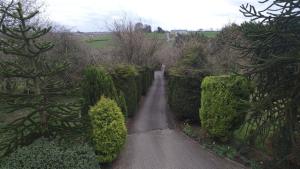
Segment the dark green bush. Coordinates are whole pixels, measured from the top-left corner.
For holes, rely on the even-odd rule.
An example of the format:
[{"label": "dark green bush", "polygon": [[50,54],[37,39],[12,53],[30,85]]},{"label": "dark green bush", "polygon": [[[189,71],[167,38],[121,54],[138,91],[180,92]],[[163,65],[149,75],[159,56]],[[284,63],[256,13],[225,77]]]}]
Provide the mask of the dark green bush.
[{"label": "dark green bush", "polygon": [[228,140],[232,136],[234,129],[238,128],[244,120],[247,111],[249,107],[249,98],[251,91],[251,86],[249,81],[245,78],[241,76],[231,75],[233,76],[211,76],[204,78],[201,86],[202,90],[201,95],[201,103],[200,116],[202,127],[206,129],[212,137],[214,137],[224,141]]},{"label": "dark green bush", "polygon": [[117,89],[122,91],[124,94],[126,102],[128,114],[129,117],[134,116],[132,115],[136,112],[138,104],[138,90],[136,80],[138,73],[135,67],[130,65],[116,65],[112,71],[111,70],[111,74],[113,78],[114,83]]},{"label": "dark green bush", "polygon": [[192,73],[186,73],[182,70],[171,69],[167,74],[168,83],[168,102],[171,109],[175,114],[177,118],[182,119],[190,119],[188,120],[199,122],[200,95],[201,89],[201,80],[205,77],[206,73],[196,71]]},{"label": "dark green bush", "polygon": [[140,77],[141,82],[140,80],[141,90],[141,95],[145,95],[146,94],[154,79],[154,71],[151,69],[147,67],[143,67],[138,69],[141,79]]},{"label": "dark green bush", "polygon": [[87,145],[83,145],[79,144],[66,147],[61,145],[54,141],[48,141],[45,139],[41,139],[28,146],[17,149],[17,151],[4,158],[0,160],[0,169],[88,169],[99,169],[100,167],[97,159],[93,149]]},{"label": "dark green bush", "polygon": [[87,68],[86,68],[83,73],[82,90],[82,94],[84,99],[83,108],[83,112],[86,113],[88,112],[90,106],[92,106],[96,104],[102,95],[116,100],[118,97],[113,81],[111,77],[106,71],[104,68],[100,67],[91,66]]},{"label": "dark green bush", "polygon": [[113,82],[112,78],[108,72],[105,68],[100,66],[96,67],[94,66],[90,66],[84,70],[83,77],[82,87],[83,103],[83,113],[87,113],[89,109],[89,107],[95,105],[99,100],[101,96],[105,96],[109,98],[114,99],[118,104],[124,114],[125,118],[127,115],[127,111],[126,102],[124,105],[124,95],[122,91],[117,91]]},{"label": "dark green bush", "polygon": [[110,99],[104,98],[106,97],[101,97],[100,101],[94,106],[90,108],[89,114],[92,127],[92,139],[94,143],[98,160],[102,163],[112,162],[116,158],[124,144],[126,139],[127,131],[124,118],[121,111],[116,102]]}]

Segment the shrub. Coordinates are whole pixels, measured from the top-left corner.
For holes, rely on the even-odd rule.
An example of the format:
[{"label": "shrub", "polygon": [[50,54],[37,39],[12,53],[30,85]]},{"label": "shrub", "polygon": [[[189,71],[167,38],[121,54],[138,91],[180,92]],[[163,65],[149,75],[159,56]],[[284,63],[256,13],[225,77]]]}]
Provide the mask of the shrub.
[{"label": "shrub", "polygon": [[171,109],[175,114],[177,118],[182,119],[188,119],[192,121],[198,121],[199,123],[199,112],[200,104],[201,80],[205,77],[206,73],[196,71],[191,74],[184,73],[184,71],[182,70],[172,69],[168,72],[167,76],[168,78],[168,102]]},{"label": "shrub", "polygon": [[248,80],[241,76],[237,76],[234,75],[230,76],[211,76],[204,78],[202,83],[201,102],[200,117],[203,128],[207,129],[210,135],[223,141],[226,141],[233,133],[234,129],[237,129],[241,124],[245,118],[246,112],[249,107],[248,103],[251,90],[251,86]]},{"label": "shrub", "polygon": [[48,141],[45,139],[41,139],[36,141],[32,144],[28,146],[17,149],[15,152],[4,158],[0,162],[0,169],[87,169],[85,168],[94,169],[98,169],[100,168],[95,154],[92,148],[87,145],[73,145],[67,148],[58,144],[57,142],[53,141]]},{"label": "shrub", "polygon": [[137,109],[138,97],[138,90],[136,82],[136,78],[138,74],[138,73],[135,67],[130,65],[117,65],[111,73],[113,78],[114,83],[117,89],[122,91],[123,92],[125,97],[128,114],[129,117],[133,116]]},{"label": "shrub", "polygon": [[128,113],[126,103],[125,96],[123,92],[119,90],[118,93],[118,98],[117,102],[119,107],[120,107],[125,118],[129,117],[128,116],[127,111]]},{"label": "shrub", "polygon": [[110,99],[104,98],[106,97],[101,97],[100,101],[94,106],[90,109],[89,114],[91,122],[92,128],[92,138],[95,146],[97,157],[98,155],[98,160],[102,163],[110,162],[114,160],[117,156],[124,144],[126,139],[127,132],[125,124],[124,118],[121,111],[116,102]]},{"label": "shrub", "polygon": [[102,95],[116,100],[118,98],[116,89],[115,88],[113,81],[110,75],[106,72],[104,68],[100,67],[91,66],[87,68],[86,68],[83,73],[82,94],[84,99],[83,108],[83,112],[87,113],[89,109],[89,107],[95,105],[98,101]]},{"label": "shrub", "polygon": [[140,77],[141,82],[140,80],[141,90],[141,95],[145,95],[147,92],[147,91],[151,85],[154,78],[154,71],[152,70],[148,67],[143,67],[138,69],[141,79]]}]

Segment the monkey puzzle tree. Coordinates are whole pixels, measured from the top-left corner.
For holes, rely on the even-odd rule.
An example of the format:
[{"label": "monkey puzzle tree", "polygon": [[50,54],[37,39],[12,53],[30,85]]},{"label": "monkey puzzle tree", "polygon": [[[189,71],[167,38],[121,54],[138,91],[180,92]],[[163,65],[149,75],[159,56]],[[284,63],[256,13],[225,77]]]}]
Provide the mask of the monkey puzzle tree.
[{"label": "monkey puzzle tree", "polygon": [[38,13],[38,11],[24,11],[21,3],[17,3],[7,11],[1,10],[1,14],[5,16],[15,24],[7,24],[3,22],[0,29],[0,51],[4,53],[5,57],[0,58],[0,78],[13,80],[15,84],[14,88],[0,90],[0,114],[7,113],[13,118],[5,127],[1,128],[0,150],[6,153],[10,152],[20,145],[25,145],[30,143],[35,139],[42,136],[51,137],[60,134],[68,134],[66,133],[79,125],[78,120],[78,104],[73,100],[64,98],[70,93],[68,89],[69,88],[59,76],[68,68],[68,63],[62,59],[56,60],[45,56],[44,53],[52,49],[54,45],[50,42],[45,42],[43,36],[51,31],[51,27],[45,28],[37,27],[35,23],[33,27],[31,22]]},{"label": "monkey puzzle tree", "polygon": [[300,158],[299,154],[300,150],[300,72],[300,0],[265,0],[261,2],[263,6],[268,5],[264,10],[258,10],[253,6],[248,4],[241,6],[241,12],[247,17],[251,18],[252,22],[245,23],[240,26],[249,43],[247,46],[241,46],[242,50],[251,62],[251,66],[247,66],[247,74],[251,76],[257,83],[257,90],[253,97],[255,105],[252,115],[250,119],[252,125],[258,128],[251,133],[256,136],[260,135],[263,138],[268,138],[271,134],[274,139],[274,145],[278,151],[279,158],[285,160],[279,160],[279,162],[290,160],[300,164]]}]

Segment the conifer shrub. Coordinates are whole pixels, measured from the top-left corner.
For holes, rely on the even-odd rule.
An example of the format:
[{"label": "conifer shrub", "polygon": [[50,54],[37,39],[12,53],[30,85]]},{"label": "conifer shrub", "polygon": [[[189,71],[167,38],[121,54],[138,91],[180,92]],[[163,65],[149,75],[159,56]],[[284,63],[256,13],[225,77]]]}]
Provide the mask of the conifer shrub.
[{"label": "conifer shrub", "polygon": [[202,83],[201,88],[202,89],[201,96],[201,104],[200,115],[201,123],[202,127],[206,129],[212,137],[219,139],[222,141],[226,141],[231,138],[234,131],[236,129],[243,123],[246,113],[249,107],[249,99],[251,92],[251,85],[249,81],[245,78],[241,76],[233,75],[228,76],[211,76],[205,77]]},{"label": "conifer shrub", "polygon": [[121,110],[115,101],[104,97],[101,97],[100,101],[94,106],[90,108],[89,114],[92,127],[92,131],[91,131],[93,143],[94,143],[97,156],[99,162],[103,163],[112,162],[117,156],[121,150],[126,140],[127,130],[125,124],[124,116],[122,114]]},{"label": "conifer shrub", "polygon": [[111,72],[111,74],[113,78],[114,83],[117,89],[122,91],[123,92],[125,97],[128,114],[129,117],[132,117],[136,111],[137,110],[138,102],[138,89],[136,81],[137,75],[138,77],[138,72],[134,66],[130,65],[116,65]]},{"label": "conifer shrub", "polygon": [[87,113],[89,109],[89,107],[95,105],[98,101],[102,95],[116,100],[118,97],[117,92],[112,79],[110,75],[108,73],[103,67],[90,66],[85,69],[83,73],[82,88],[82,94],[84,99],[83,108],[83,112]]},{"label": "conifer shrub", "polygon": [[154,79],[153,76],[154,78],[154,72],[151,68],[147,67],[140,67],[138,70],[141,77],[141,82],[140,80],[141,86],[141,94],[144,95],[146,94]]},{"label": "conifer shrub", "polygon": [[166,76],[168,80],[167,85],[168,83],[168,102],[171,109],[175,114],[175,115],[178,119],[183,120],[187,119],[195,122],[199,122],[199,114],[200,102],[201,82],[207,73],[206,73],[199,71],[194,71],[184,72],[184,70],[172,69],[166,73]]},{"label": "conifer shrub", "polygon": [[100,169],[99,163],[95,154],[94,150],[89,146],[85,144],[83,145],[79,144],[68,146],[62,145],[55,141],[49,141],[45,139],[38,139],[33,144],[18,149],[10,155],[5,157],[0,160],[0,169],[88,169]]}]

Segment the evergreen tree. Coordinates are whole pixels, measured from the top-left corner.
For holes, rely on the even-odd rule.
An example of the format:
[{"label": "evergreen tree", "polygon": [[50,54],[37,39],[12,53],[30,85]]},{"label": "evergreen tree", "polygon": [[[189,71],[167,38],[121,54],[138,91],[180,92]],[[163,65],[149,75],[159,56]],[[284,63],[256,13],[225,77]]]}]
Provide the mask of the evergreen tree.
[{"label": "evergreen tree", "polygon": [[[247,74],[255,80],[257,84],[257,90],[253,97],[255,103],[252,115],[250,119],[250,124],[258,128],[252,132],[252,136],[260,136],[262,138],[267,138],[273,134],[273,145],[277,150],[277,154],[279,158],[278,162],[291,161],[300,164],[300,158],[299,154],[300,150],[300,107],[299,103],[300,99],[300,11],[300,0],[265,0],[259,3],[268,6],[264,9],[259,11],[253,6],[248,4],[241,6],[241,12],[247,17],[251,18],[252,22],[242,24],[241,28],[248,41],[248,45],[244,46],[240,46],[242,50],[251,62],[251,66],[247,66]],[[275,165],[280,166],[278,163],[274,163]]]},{"label": "evergreen tree", "polygon": [[38,11],[24,11],[21,3],[17,3],[9,10],[5,11],[1,10],[1,16],[5,16],[7,20],[13,21],[14,24],[7,24],[3,22],[0,29],[0,51],[4,53],[5,57],[0,57],[0,77],[14,82],[14,88],[11,87],[0,90],[0,114],[5,113],[14,118],[5,127],[1,129],[0,150],[5,152],[5,154],[10,152],[20,145],[25,145],[30,143],[35,139],[42,136],[49,137],[53,137],[59,134],[66,135],[69,131],[73,131],[75,127],[79,127],[78,113],[80,109],[78,104],[74,100],[64,97],[69,95],[69,88],[58,75],[63,74],[68,67],[68,63],[62,60],[55,60],[44,55],[47,51],[51,50],[54,46],[51,42],[44,41],[44,37],[51,29],[51,27],[45,28],[41,28],[31,24],[33,19],[37,16]]}]

